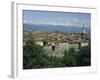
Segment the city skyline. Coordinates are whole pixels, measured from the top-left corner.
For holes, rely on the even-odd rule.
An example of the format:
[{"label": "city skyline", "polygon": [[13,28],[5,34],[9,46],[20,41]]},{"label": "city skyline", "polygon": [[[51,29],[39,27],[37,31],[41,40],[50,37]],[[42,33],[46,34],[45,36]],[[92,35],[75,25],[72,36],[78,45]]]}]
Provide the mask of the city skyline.
[{"label": "city skyline", "polygon": [[49,68],[68,67],[76,67],[87,66],[91,66],[91,27],[91,14],[89,13],[84,13],[66,12],[47,11],[40,11],[28,10],[24,10],[23,13],[23,69],[36,69]]}]

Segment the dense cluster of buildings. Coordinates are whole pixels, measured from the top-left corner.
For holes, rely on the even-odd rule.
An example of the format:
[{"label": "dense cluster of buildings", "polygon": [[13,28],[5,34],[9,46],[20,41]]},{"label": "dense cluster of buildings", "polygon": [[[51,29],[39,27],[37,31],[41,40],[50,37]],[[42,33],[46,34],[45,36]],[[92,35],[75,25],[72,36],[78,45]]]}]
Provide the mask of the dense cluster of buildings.
[{"label": "dense cluster of buildings", "polygon": [[29,39],[31,38],[37,45],[44,46],[42,47],[46,50],[44,51],[47,51],[48,55],[51,55],[59,57],[63,56],[65,54],[61,54],[64,52],[62,51],[69,50],[70,48],[74,48],[77,52],[78,51],[80,47],[89,45],[90,38],[90,34],[89,33],[85,33],[84,29],[83,32],[79,33],[81,32],[61,32],[57,31],[51,32],[45,31],[33,30],[31,31],[24,31],[23,34],[24,46],[25,44],[25,42]]}]

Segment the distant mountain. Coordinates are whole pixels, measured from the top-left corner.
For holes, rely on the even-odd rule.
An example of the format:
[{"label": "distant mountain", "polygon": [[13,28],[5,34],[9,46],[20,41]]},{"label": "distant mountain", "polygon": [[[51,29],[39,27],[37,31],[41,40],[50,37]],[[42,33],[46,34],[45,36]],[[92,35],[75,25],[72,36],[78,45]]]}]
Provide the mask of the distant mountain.
[{"label": "distant mountain", "polygon": [[[82,27],[75,26],[71,26],[57,25],[49,25],[45,24],[47,25],[43,24],[23,24],[23,29],[26,30],[42,30],[53,31],[57,31],[70,32],[82,32]],[[86,32],[90,32],[90,27],[85,27]]]}]

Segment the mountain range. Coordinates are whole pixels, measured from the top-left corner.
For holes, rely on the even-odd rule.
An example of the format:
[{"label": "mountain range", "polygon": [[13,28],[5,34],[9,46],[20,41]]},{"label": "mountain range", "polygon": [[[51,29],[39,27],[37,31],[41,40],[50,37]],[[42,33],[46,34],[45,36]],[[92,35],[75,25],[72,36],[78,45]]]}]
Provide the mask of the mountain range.
[{"label": "mountain range", "polygon": [[[69,26],[61,25],[57,25],[43,24],[29,24],[23,23],[23,29],[26,30],[37,30],[50,31],[55,31],[68,32],[82,32],[82,27],[78,26]],[[85,31],[88,32],[92,31],[91,30],[90,27],[85,27]]]}]

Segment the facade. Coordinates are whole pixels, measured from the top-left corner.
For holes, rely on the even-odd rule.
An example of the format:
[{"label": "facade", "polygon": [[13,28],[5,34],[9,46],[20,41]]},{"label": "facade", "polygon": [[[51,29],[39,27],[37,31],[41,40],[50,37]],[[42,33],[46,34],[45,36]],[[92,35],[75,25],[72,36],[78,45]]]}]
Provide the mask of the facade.
[{"label": "facade", "polygon": [[81,45],[81,47],[88,46],[89,43],[87,42],[82,42]]},{"label": "facade", "polygon": [[[48,54],[49,56],[53,56],[60,57],[64,56],[63,52],[66,50],[68,50],[72,48],[73,48],[77,51],[78,51],[80,47],[88,46],[88,42],[71,42],[73,43],[69,42],[71,43],[65,42],[61,43],[63,42],[56,43],[52,42],[48,42],[44,45],[42,41],[40,42],[41,41],[35,43],[37,44],[44,47],[44,48]],[[49,44],[49,45],[48,46],[48,44]]]},{"label": "facade", "polygon": [[36,41],[35,43],[38,45],[43,46],[43,41]]},{"label": "facade", "polygon": [[77,51],[78,51],[80,47],[80,43],[76,42],[78,43],[74,42],[76,43],[69,43],[69,49],[72,48],[73,48]]}]

